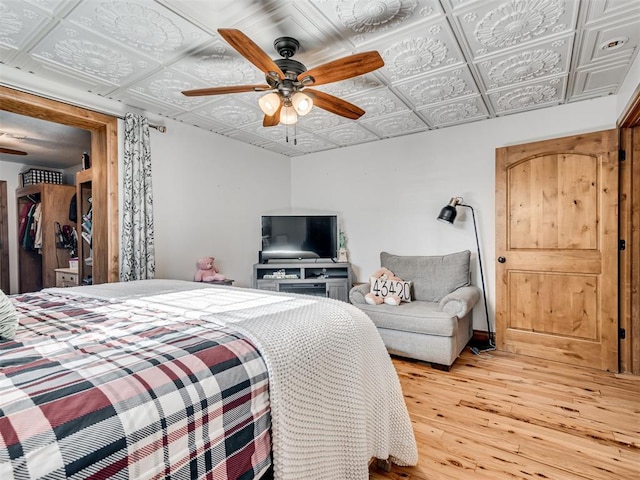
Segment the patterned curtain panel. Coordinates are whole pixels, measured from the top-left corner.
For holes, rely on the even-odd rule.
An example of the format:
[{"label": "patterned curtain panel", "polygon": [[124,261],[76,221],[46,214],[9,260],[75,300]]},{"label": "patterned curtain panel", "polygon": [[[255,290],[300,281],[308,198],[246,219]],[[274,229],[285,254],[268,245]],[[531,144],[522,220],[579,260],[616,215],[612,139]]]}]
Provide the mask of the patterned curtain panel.
[{"label": "patterned curtain panel", "polygon": [[148,119],[128,112],[124,119],[125,127],[123,180],[123,223],[120,255],[121,259],[120,280],[125,281],[148,279],[154,278],[155,268],[155,257],[151,160]]}]

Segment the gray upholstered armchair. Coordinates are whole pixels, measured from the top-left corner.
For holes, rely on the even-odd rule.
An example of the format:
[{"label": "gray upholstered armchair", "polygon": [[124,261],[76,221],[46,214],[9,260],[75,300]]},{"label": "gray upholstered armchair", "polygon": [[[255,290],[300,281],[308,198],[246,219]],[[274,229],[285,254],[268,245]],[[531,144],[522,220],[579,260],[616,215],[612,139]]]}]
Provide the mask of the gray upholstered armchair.
[{"label": "gray upholstered armchair", "polygon": [[470,285],[470,254],[469,250],[442,256],[399,256],[384,252],[380,253],[381,264],[403,280],[412,282],[412,302],[404,302],[397,306],[384,304],[374,305],[366,303],[365,296],[370,290],[370,284],[363,284],[353,287],[349,295],[351,303],[367,313],[376,326],[388,350],[392,354],[416,359],[431,363],[435,367],[449,369],[472,337],[472,309],[479,300],[481,292],[478,287]]}]

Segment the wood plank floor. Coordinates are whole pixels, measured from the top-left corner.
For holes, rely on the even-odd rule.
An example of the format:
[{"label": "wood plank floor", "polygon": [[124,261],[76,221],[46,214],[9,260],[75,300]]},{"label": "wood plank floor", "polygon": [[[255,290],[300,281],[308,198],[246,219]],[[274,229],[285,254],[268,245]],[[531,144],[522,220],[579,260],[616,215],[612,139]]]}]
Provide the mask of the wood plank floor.
[{"label": "wood plank floor", "polygon": [[394,358],[413,425],[419,450],[419,464],[415,467],[393,467],[389,474],[371,467],[369,479],[450,480],[495,480],[510,479],[593,480],[640,479],[640,376],[613,374],[500,352],[487,352],[477,356],[466,350],[449,372],[438,371],[420,363]]}]

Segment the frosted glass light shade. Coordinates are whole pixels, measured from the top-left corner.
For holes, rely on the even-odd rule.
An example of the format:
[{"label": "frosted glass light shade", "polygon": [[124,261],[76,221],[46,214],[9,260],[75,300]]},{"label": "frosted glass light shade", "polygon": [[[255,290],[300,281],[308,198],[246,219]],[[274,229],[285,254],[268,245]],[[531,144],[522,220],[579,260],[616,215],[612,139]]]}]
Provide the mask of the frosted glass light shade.
[{"label": "frosted glass light shade", "polygon": [[298,116],[293,106],[285,106],[281,109],[280,118],[280,122],[287,125],[295,124],[297,122]]},{"label": "frosted glass light shade", "polygon": [[309,113],[313,106],[313,102],[312,98],[305,94],[301,92],[297,92],[291,97],[292,104],[298,115],[303,116]]},{"label": "frosted glass light shade", "polygon": [[261,97],[258,102],[261,109],[265,114],[269,116],[273,116],[280,106],[280,98],[278,94],[274,92],[268,94]]}]

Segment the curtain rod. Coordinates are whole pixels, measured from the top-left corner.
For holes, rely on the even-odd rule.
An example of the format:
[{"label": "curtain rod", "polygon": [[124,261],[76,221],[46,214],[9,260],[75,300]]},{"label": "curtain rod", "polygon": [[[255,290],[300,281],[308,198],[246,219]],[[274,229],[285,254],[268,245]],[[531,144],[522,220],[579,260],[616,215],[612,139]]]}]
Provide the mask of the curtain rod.
[{"label": "curtain rod", "polygon": [[[157,131],[161,133],[165,133],[167,130],[166,126],[162,125],[157,125],[149,123],[148,125],[150,129],[151,128],[156,129]],[[124,117],[119,115],[115,115],[118,119],[122,120],[126,119]],[[112,115],[110,114],[106,113],[108,114],[106,115]]]}]

